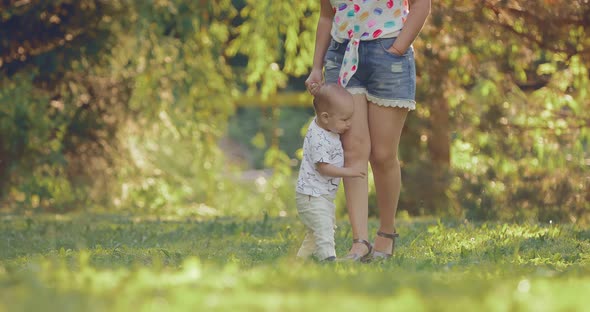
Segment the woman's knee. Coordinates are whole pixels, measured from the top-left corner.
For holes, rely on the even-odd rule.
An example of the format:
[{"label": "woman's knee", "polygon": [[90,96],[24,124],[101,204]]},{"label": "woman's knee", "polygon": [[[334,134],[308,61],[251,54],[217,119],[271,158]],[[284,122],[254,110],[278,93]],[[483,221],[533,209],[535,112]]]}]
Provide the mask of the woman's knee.
[{"label": "woman's knee", "polygon": [[397,153],[392,150],[380,148],[372,148],[370,156],[370,161],[371,165],[374,169],[385,170],[391,169],[399,166],[399,162]]}]

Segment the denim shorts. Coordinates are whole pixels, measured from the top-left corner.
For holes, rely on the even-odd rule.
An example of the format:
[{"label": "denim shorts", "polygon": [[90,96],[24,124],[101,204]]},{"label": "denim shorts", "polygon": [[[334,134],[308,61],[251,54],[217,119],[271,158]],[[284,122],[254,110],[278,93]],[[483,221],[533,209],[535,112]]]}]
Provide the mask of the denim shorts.
[{"label": "denim shorts", "polygon": [[[414,52],[412,46],[401,56],[392,53],[387,50],[393,45],[396,38],[380,38],[373,40],[359,42],[359,66],[355,74],[350,78],[346,88],[351,94],[365,94],[368,101],[382,106],[407,108],[411,110],[415,109],[416,74]],[[340,70],[348,40],[340,43],[332,39],[324,60],[324,77],[326,83],[337,83]]]}]

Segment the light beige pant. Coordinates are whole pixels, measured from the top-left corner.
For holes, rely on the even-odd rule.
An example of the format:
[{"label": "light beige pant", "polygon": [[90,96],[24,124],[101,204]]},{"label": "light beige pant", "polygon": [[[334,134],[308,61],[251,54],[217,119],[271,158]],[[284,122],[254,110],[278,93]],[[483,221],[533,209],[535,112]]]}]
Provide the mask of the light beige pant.
[{"label": "light beige pant", "polygon": [[335,209],[334,198],[327,195],[323,195],[318,197],[296,193],[296,201],[298,213],[302,223],[306,226],[307,230],[304,240],[296,256],[302,258],[307,258],[313,255],[321,261],[329,257],[336,256],[334,236],[335,222]]}]

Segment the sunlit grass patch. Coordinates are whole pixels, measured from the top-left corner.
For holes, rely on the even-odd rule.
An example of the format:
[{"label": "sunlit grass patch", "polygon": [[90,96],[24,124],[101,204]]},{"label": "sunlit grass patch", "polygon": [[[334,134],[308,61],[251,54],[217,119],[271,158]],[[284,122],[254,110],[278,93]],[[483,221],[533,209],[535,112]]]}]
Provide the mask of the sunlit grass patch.
[{"label": "sunlit grass patch", "polygon": [[[231,310],[270,311],[297,311],[306,310],[349,311],[382,309],[404,311],[456,310],[523,311],[583,310],[586,305],[585,294],[590,293],[590,246],[588,230],[568,225],[452,223],[433,220],[399,222],[398,228],[401,235],[395,257],[389,261],[366,264],[352,263],[322,263],[296,260],[294,256],[302,238],[303,228],[295,218],[248,220],[224,218],[209,221],[148,219],[117,217],[78,216],[62,218],[13,218],[0,220],[0,311],[40,310],[47,311],[156,311],[166,310],[189,311]],[[351,239],[349,226],[342,220],[337,231],[338,255],[345,255]],[[370,228],[373,234],[377,223],[373,221]]]}]

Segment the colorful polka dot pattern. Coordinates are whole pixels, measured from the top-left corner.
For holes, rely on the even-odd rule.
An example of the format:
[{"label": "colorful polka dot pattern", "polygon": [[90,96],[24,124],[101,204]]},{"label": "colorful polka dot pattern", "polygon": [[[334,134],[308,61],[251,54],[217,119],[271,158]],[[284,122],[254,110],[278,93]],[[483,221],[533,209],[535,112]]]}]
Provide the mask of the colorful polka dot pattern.
[{"label": "colorful polka dot pattern", "polygon": [[338,81],[340,85],[346,86],[349,80],[354,74],[358,68],[358,46],[361,40],[371,40],[390,35],[396,32],[400,31],[409,13],[409,5],[408,0],[331,0],[331,4],[335,14],[331,34],[337,41],[350,40],[346,49]]}]

